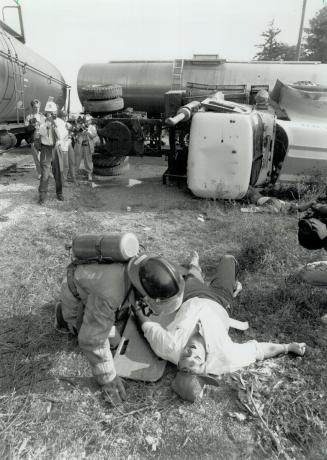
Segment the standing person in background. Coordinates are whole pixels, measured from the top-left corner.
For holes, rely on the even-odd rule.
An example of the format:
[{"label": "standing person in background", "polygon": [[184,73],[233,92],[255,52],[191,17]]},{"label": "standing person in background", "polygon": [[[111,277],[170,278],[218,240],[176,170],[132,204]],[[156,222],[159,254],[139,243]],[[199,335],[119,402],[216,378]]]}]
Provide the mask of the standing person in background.
[{"label": "standing person in background", "polygon": [[80,167],[82,154],[81,149],[81,144],[82,140],[81,135],[83,128],[83,118],[82,116],[78,116],[76,120],[76,121],[73,132],[72,143],[74,149],[75,157],[75,166],[76,174],[79,174]]},{"label": "standing person in background", "polygon": [[92,181],[93,165],[92,156],[94,153],[94,141],[97,136],[97,131],[95,126],[92,122],[92,118],[90,115],[86,115],[78,120],[77,119],[78,129],[76,138],[75,149],[76,168],[78,171],[82,158],[84,163],[84,168],[87,174],[89,181]]},{"label": "standing person in background", "polygon": [[40,159],[39,161],[40,155],[40,148],[41,150],[40,141],[40,133],[39,129],[41,124],[45,123],[45,116],[40,112],[41,104],[38,99],[33,99],[31,102],[32,112],[26,117],[25,121],[26,131],[31,134],[31,149],[34,161],[38,176],[39,179],[41,175]]},{"label": "standing person in background", "polygon": [[61,141],[61,146],[63,153],[63,176],[65,181],[76,183],[75,164],[75,154],[74,150],[72,146],[72,126],[67,120],[67,113],[63,108],[59,113],[58,118],[65,122],[65,128],[67,132],[62,142]]},{"label": "standing person in background", "polygon": [[46,200],[48,189],[48,184],[50,173],[50,168],[51,166],[56,185],[56,193],[58,201],[64,201],[62,186],[63,186],[63,152],[62,147],[68,135],[67,129],[64,121],[57,117],[57,106],[52,97],[50,97],[45,107],[45,122],[40,126],[41,153],[40,157],[41,175],[39,189],[39,204],[43,204]]}]

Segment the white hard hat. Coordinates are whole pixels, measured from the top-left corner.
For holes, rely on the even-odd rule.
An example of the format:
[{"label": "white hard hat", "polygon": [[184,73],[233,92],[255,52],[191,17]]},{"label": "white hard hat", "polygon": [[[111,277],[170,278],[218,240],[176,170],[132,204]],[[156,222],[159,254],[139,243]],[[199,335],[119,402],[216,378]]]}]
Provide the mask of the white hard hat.
[{"label": "white hard hat", "polygon": [[44,109],[45,112],[48,112],[57,113],[58,108],[56,102],[55,104],[54,99],[53,97],[49,97]]}]

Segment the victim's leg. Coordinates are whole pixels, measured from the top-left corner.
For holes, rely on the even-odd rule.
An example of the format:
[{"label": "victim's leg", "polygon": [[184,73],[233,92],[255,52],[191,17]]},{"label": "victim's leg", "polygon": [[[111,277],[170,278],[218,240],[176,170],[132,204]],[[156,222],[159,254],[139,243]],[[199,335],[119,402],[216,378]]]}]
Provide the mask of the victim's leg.
[{"label": "victim's leg", "polygon": [[230,255],[225,255],[220,261],[215,274],[209,286],[216,294],[222,301],[223,306],[226,307],[230,305],[233,299],[233,294],[235,289],[236,283],[236,275],[238,267],[238,264],[234,256]]},{"label": "victim's leg", "polygon": [[280,344],[260,342],[258,345],[261,352],[261,356],[258,356],[257,359],[265,359],[275,357],[281,354],[293,353],[298,355],[303,356],[306,350],[306,343],[299,343],[295,342],[288,344]]}]

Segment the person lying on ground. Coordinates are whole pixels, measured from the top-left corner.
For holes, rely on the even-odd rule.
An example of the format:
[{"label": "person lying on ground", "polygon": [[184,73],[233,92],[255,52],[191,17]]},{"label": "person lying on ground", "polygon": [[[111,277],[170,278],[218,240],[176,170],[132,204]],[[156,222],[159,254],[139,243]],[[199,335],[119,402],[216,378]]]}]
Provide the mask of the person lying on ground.
[{"label": "person lying on ground", "polygon": [[143,255],[132,258],[129,263],[84,263],[80,265],[69,264],[67,271],[67,279],[62,285],[60,297],[60,302],[56,305],[55,318],[55,326],[60,332],[71,333],[77,336],[79,345],[85,354],[91,366],[93,374],[100,386],[106,399],[113,404],[117,404],[126,398],[126,393],[122,380],[116,372],[110,347],[110,340],[113,345],[119,345],[119,334],[110,338],[113,326],[125,315],[129,316],[131,305],[141,296],[155,314],[163,313],[170,316],[182,305],[185,281],[173,264],[161,257]]},{"label": "person lying on ground", "polygon": [[[132,307],[136,318],[142,329],[145,336],[154,352],[160,357],[177,365],[179,370],[187,373],[218,376],[224,374],[234,372],[257,361],[277,356],[284,353],[294,353],[303,357],[305,350],[305,343],[276,344],[272,343],[259,343],[254,340],[241,344],[233,342],[228,333],[230,327],[246,330],[248,324],[231,319],[226,311],[232,300],[236,284],[237,262],[233,256],[228,255],[223,257],[218,266],[214,277],[209,286],[204,283],[200,267],[198,263],[198,257],[196,253],[192,259],[190,272],[186,277],[185,283],[184,302],[175,315],[171,323],[163,327],[160,318],[157,319],[145,316],[139,306]],[[183,398],[183,390],[178,392]]]},{"label": "person lying on ground", "polygon": [[250,186],[244,199],[250,204],[259,208],[257,209],[255,208],[257,212],[270,212],[274,213],[285,212],[292,214],[298,212],[303,212],[307,210],[316,204],[316,200],[312,200],[306,203],[299,204],[294,202],[289,202],[281,200],[275,197],[263,196],[259,191],[259,190],[251,186]]}]

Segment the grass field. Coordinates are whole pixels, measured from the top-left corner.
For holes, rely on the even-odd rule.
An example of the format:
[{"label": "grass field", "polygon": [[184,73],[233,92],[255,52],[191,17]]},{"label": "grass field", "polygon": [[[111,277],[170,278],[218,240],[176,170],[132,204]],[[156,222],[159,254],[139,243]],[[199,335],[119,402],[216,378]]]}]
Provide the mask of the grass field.
[{"label": "grass field", "polygon": [[[205,201],[194,198],[181,188],[161,185],[160,176],[164,169],[164,163],[146,159],[134,162],[130,177],[147,179],[132,188],[124,178],[92,187],[86,183],[65,189],[66,201],[56,201],[52,186],[48,202],[42,208],[36,204],[38,184],[33,170],[24,168],[0,178],[0,215],[9,217],[7,222],[0,222],[1,245],[0,308],[0,459],[96,459],[113,458],[141,459],[145,458],[174,459],[327,459],[327,432],[326,373],[327,327],[321,324],[320,317],[327,312],[326,292],[298,283],[294,274],[304,263],[324,257],[324,252],[303,250],[297,243],[297,216],[279,215],[242,214],[238,203]],[[234,318],[250,321],[250,329],[244,333],[233,333],[233,339],[240,342],[252,339],[279,342],[299,341],[308,343],[307,354],[303,357],[284,356],[256,364],[241,372],[222,378],[221,384],[215,391],[208,389],[203,399],[193,404],[182,402],[169,387],[176,369],[169,365],[163,379],[155,384],[126,381],[128,399],[121,407],[111,408],[103,399],[75,339],[56,333],[53,328],[53,308],[58,298],[69,255],[63,246],[76,234],[127,231],[134,231],[148,252],[163,255],[178,263],[186,262],[191,250],[197,249],[205,272],[209,277],[222,254],[232,253],[241,261],[243,290],[233,306],[231,314]],[[26,155],[26,166],[31,164]]]}]

